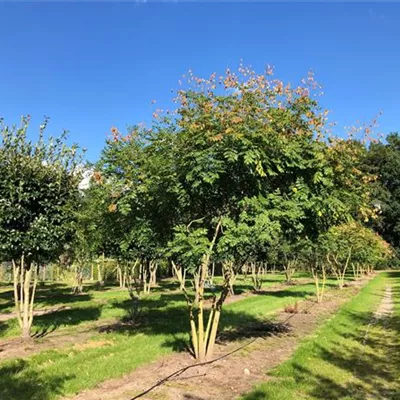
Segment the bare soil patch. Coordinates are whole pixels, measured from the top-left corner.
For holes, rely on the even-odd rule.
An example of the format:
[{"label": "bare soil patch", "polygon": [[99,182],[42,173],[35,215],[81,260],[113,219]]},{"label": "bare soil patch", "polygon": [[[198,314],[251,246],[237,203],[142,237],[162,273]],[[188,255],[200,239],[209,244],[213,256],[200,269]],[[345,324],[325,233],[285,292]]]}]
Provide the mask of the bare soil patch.
[{"label": "bare soil patch", "polygon": [[[19,337],[2,340],[0,340],[0,360],[15,358],[25,358],[46,350],[58,349],[71,346],[82,344],[90,340],[92,336],[96,334],[99,325],[99,323],[90,324],[90,327],[81,328],[71,334],[71,332],[51,332],[46,335],[45,338],[40,339],[40,334],[38,334],[38,339],[32,338],[28,340],[24,340]],[[104,324],[105,320],[100,322]]]}]

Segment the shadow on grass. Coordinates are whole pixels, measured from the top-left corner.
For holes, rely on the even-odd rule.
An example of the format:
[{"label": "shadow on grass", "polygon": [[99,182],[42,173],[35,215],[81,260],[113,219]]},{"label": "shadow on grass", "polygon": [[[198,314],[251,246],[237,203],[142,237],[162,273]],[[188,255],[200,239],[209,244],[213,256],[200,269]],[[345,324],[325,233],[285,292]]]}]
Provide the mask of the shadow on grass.
[{"label": "shadow on grass", "polygon": [[[169,347],[176,351],[188,350],[188,340],[182,338],[182,334],[187,334],[189,330],[189,319],[186,305],[180,293],[168,295],[162,295],[157,299],[145,298],[141,300],[141,311],[139,319],[133,323],[125,320],[99,328],[99,332],[104,333],[110,333],[115,332],[127,335],[134,335],[140,333],[147,335],[168,335],[168,339],[165,341],[164,346]],[[221,344],[227,342],[235,341],[247,338],[265,337],[273,335],[278,335],[288,333],[290,329],[290,326],[273,322],[269,320],[256,317],[244,312],[232,310],[228,308],[224,308],[221,314],[221,319],[219,327],[219,334],[217,340]],[[130,300],[118,304],[126,311],[130,308]],[[205,310],[205,321],[207,321],[209,310]]]},{"label": "shadow on grass", "polygon": [[[187,310],[183,295],[179,292],[163,293],[158,295],[156,291],[155,296],[145,297],[140,300],[141,306],[141,316],[137,323],[127,323],[122,321],[116,324],[103,327],[100,332],[109,332],[130,345],[135,345],[135,335],[141,334],[146,337],[146,342],[150,347],[152,342],[161,342],[161,346],[176,351],[187,350],[188,342],[189,323]],[[46,366],[47,360],[34,359],[36,361],[28,364],[21,363],[19,369],[13,369],[9,364],[0,367],[0,399],[35,399],[46,400],[54,397],[61,393],[66,381],[73,380],[78,378],[62,375],[63,365],[59,365],[54,373],[56,377],[51,382],[43,381],[47,371]],[[230,307],[223,309],[222,313],[218,339],[219,343],[224,343],[243,339],[285,334],[288,328]],[[67,309],[52,313],[35,317],[35,330],[36,337],[42,337],[61,326],[69,326],[76,325],[84,321],[93,321],[100,318],[103,306],[118,308],[128,312],[132,306],[132,302],[128,299],[124,301],[114,301],[106,305],[96,304],[92,307],[86,307]],[[310,293],[303,292],[299,287],[299,292],[283,289],[284,293],[270,292],[271,296],[283,297],[287,295],[300,297]],[[95,349],[87,349],[86,351],[96,357]],[[110,357],[115,357],[120,355],[113,354],[110,346]],[[263,297],[265,304],[269,303],[269,298]],[[59,288],[59,294],[63,294],[63,288]],[[152,339],[158,335],[158,340]],[[37,388],[35,381],[37,378]],[[26,395],[31,392],[31,396]]]},{"label": "shadow on grass", "polygon": [[42,338],[62,326],[72,326],[77,325],[83,322],[94,321],[98,320],[100,318],[102,305],[97,306],[87,307],[82,308],[68,309],[61,310],[43,315],[37,316],[34,319],[34,325],[33,338]]},{"label": "shadow on grass", "polygon": [[0,366],[0,399],[9,400],[23,400],[27,399],[32,400],[48,400],[53,399],[55,395],[63,394],[61,390],[64,382],[69,378],[60,376],[44,379],[39,372],[36,371],[29,368],[28,362],[24,360],[15,360],[17,361]]},{"label": "shadow on grass", "polygon": [[[157,299],[143,299],[143,313],[141,323],[136,325],[128,324],[121,324],[108,331],[113,334],[117,334],[132,337],[132,343],[135,343],[134,338],[138,333],[145,335],[150,346],[155,335],[163,336],[162,346],[177,351],[186,350],[188,345],[188,335],[189,325],[186,307],[180,294],[170,294]],[[0,366],[0,400],[20,400],[24,399],[37,400],[49,400],[59,395],[68,394],[63,392],[66,382],[76,379],[75,376],[67,376],[62,374],[62,365],[52,373],[51,379],[46,373],[46,365],[48,359],[31,362],[27,359],[8,362]],[[246,337],[260,337],[283,333],[276,325],[246,314],[229,310],[225,310],[222,314],[221,330],[224,326],[224,317],[237,322],[238,328],[234,331],[225,332],[225,336],[219,339],[225,342]],[[72,323],[84,319],[94,319],[98,317],[99,309],[86,308],[81,310],[65,310],[58,318],[65,324],[68,315]],[[57,322],[51,319],[57,317],[51,314],[36,318],[38,323],[43,325],[43,330],[47,332],[57,326]],[[128,302],[124,302],[122,307],[129,307]],[[126,341],[128,338],[120,338]],[[111,355],[113,350],[109,350]]]},{"label": "shadow on grass", "polygon": [[[400,386],[395,384],[400,374],[400,346],[399,341],[388,340],[387,335],[397,338],[400,332],[399,320],[396,316],[386,324],[384,320],[376,322],[375,327],[381,328],[386,331],[381,335],[370,333],[364,344],[370,348],[364,352],[357,347],[346,345],[339,341],[335,342],[328,347],[317,345],[317,351],[320,358],[326,362],[352,375],[353,379],[344,384],[333,380],[322,374],[318,374],[313,370],[297,363],[294,364],[294,377],[296,382],[307,381],[312,388],[309,394],[316,399],[326,399],[339,400],[345,398],[350,398],[356,400],[363,400],[367,398],[384,399],[400,399]],[[361,318],[367,321],[373,318],[371,314],[365,313]],[[359,336],[355,334],[353,340],[361,340]]]},{"label": "shadow on grass", "polygon": [[[264,387],[257,388],[245,396],[242,400],[259,400],[284,398],[304,398],[323,400],[333,400],[350,399],[354,400],[377,399],[400,399],[400,384],[399,380],[400,372],[400,317],[398,310],[400,299],[400,284],[393,282],[392,294],[395,305],[395,313],[381,318],[376,318],[372,312],[341,311],[345,321],[332,327],[332,336],[315,343],[309,349],[311,361],[313,357],[324,362],[316,364],[321,368],[316,368],[304,352],[300,353],[284,368],[276,372],[277,381],[274,379]],[[400,278],[400,272],[391,272],[389,278]],[[380,304],[380,299],[376,299],[376,304]],[[382,299],[382,293],[376,295]]]},{"label": "shadow on grass", "polygon": [[0,339],[3,334],[8,328],[8,326],[6,322],[4,321],[0,321]]},{"label": "shadow on grass", "polygon": [[[71,293],[71,288],[62,284],[47,284],[39,284],[36,291],[35,302],[35,307],[44,308],[62,304],[72,304],[91,300],[93,296],[87,293],[78,294],[78,295]],[[14,293],[12,289],[0,293],[0,299],[6,300],[0,305],[0,313],[10,310],[14,312]]]}]

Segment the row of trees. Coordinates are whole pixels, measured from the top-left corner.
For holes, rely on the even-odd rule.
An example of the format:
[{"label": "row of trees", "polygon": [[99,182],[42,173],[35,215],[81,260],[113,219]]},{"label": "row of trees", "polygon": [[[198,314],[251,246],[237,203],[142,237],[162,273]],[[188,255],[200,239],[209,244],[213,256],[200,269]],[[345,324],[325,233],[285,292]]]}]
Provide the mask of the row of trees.
[{"label": "row of trees", "polygon": [[[317,284],[319,301],[327,269],[336,275],[341,287],[346,270],[353,269],[357,274],[383,263],[391,253],[388,245],[367,226],[372,222],[375,227],[388,226],[381,215],[383,208],[376,199],[384,187],[379,183],[380,165],[365,144],[352,138],[346,139],[327,136],[327,112],[318,103],[318,85],[311,74],[295,87],[274,78],[271,68],[260,74],[241,66],[237,72],[228,71],[222,76],[213,75],[207,79],[197,78],[190,73],[185,86],[175,94],[176,110],[163,112],[156,110],[152,127],[136,126],[129,128],[126,136],[114,127],[97,164],[90,168],[92,178],[87,188],[79,190],[78,184],[82,169],[78,147],[67,148],[62,140],[44,143],[41,135],[38,144],[31,144],[26,137],[26,119],[21,128],[3,127],[3,142],[0,148],[0,250],[3,260],[13,260],[17,310],[24,310],[21,320],[24,335],[29,335],[32,311],[25,324],[26,300],[32,310],[35,284],[29,292],[30,280],[38,263],[56,259],[60,254],[74,262],[78,269],[102,257],[116,260],[123,281],[135,301],[154,284],[158,266],[162,264],[173,271],[187,301],[193,350],[199,361],[212,357],[223,302],[232,291],[235,277],[242,269],[251,270],[255,289],[260,289],[260,273],[266,265],[278,265],[286,271],[288,281],[297,265],[306,265],[312,272]],[[224,279],[219,291],[212,291],[213,300],[210,312],[204,309],[204,297],[208,287],[210,273],[217,264]],[[194,291],[185,288],[185,274],[193,279]]]}]

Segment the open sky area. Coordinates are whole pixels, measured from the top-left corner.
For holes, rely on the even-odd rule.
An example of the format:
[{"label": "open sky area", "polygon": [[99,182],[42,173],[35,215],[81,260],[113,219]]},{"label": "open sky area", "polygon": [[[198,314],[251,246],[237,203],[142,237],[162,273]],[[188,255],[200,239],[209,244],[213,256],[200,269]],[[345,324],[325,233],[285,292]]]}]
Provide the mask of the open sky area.
[{"label": "open sky area", "polygon": [[149,1],[132,3],[0,3],[0,92],[0,115],[9,124],[18,122],[21,114],[30,114],[35,130],[45,115],[51,117],[49,132],[57,136],[64,128],[70,131],[70,139],[86,148],[88,159],[94,161],[99,155],[111,127],[116,125],[122,132],[126,126],[149,120],[155,107],[150,101],[157,100],[156,107],[167,108],[171,106],[172,90],[177,88],[179,79],[189,68],[202,77],[238,66],[241,59],[261,72],[267,64],[275,65],[276,77],[296,83],[312,69],[324,87],[323,105],[331,110],[330,119],[338,123],[335,134],[345,135],[344,127],[361,122],[369,122],[381,111],[379,131],[386,133],[399,130],[400,54],[400,4],[392,3],[202,3],[153,3]]}]

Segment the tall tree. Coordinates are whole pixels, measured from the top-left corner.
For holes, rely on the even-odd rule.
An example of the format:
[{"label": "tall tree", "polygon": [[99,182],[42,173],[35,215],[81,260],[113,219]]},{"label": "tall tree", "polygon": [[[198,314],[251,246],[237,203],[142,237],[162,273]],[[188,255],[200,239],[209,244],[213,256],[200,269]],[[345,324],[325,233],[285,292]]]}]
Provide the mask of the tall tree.
[{"label": "tall tree", "polygon": [[374,205],[379,210],[378,217],[374,222],[373,226],[395,249],[397,256],[400,254],[400,137],[398,133],[392,133],[386,138],[386,143],[380,142],[371,144],[369,150],[365,163],[370,172],[376,175],[377,181],[371,187]]}]

